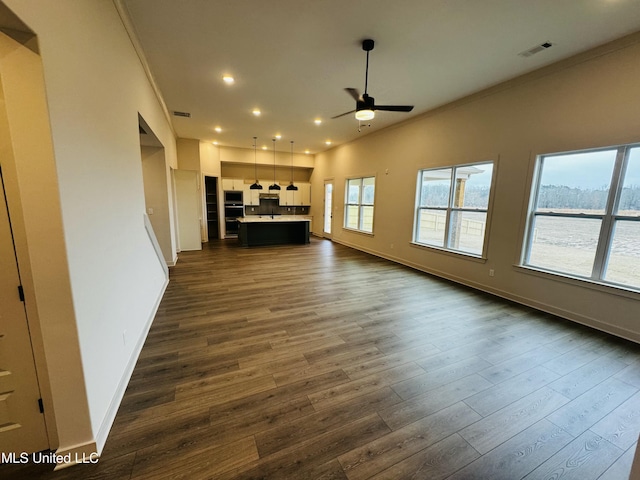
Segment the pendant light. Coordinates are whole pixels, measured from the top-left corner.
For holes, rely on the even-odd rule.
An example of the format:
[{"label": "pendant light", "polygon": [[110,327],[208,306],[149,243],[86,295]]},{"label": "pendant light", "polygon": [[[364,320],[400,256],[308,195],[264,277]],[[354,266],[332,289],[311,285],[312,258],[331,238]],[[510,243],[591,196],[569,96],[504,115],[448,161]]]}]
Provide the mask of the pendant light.
[{"label": "pendant light", "polygon": [[252,190],[262,190],[263,186],[259,184],[259,181],[257,175],[257,155],[256,151],[257,147],[256,145],[257,141],[257,137],[253,137],[254,142],[253,147],[254,145],[254,167],[255,179],[256,177],[255,183],[250,186],[251,191]]},{"label": "pendant light", "polygon": [[273,144],[274,164],[274,183],[267,188],[270,190],[281,190],[281,188],[276,182],[276,148],[275,146],[276,138],[273,138]]},{"label": "pendant light", "polygon": [[290,183],[286,188],[287,191],[297,191],[298,187],[294,185],[293,176],[293,141],[291,141],[291,179]]}]

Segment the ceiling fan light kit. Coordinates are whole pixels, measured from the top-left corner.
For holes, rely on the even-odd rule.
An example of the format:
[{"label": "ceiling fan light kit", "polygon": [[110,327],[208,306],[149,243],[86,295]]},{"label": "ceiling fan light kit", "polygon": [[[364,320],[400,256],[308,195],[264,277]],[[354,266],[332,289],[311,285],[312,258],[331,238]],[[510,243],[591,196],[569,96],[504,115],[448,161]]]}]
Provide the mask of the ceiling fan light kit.
[{"label": "ceiling fan light kit", "polygon": [[360,121],[365,121],[373,119],[375,116],[375,114],[373,110],[365,109],[364,110],[360,110],[355,112],[355,118]]}]

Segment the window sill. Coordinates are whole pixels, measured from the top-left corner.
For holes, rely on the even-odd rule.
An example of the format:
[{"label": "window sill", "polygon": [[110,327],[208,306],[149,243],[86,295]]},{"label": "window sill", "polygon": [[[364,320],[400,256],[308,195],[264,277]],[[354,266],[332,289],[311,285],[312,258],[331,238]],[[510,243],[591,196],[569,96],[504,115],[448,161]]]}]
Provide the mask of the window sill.
[{"label": "window sill", "polygon": [[627,287],[597,282],[583,278],[575,277],[557,272],[550,271],[523,265],[513,265],[514,269],[520,272],[568,284],[601,292],[638,300],[640,296],[640,291]]},{"label": "window sill", "polygon": [[462,252],[446,249],[414,242],[410,242],[410,245],[421,249],[425,249],[439,253],[442,253],[454,257],[472,261],[479,263],[486,263],[487,259],[484,257],[469,253]]}]

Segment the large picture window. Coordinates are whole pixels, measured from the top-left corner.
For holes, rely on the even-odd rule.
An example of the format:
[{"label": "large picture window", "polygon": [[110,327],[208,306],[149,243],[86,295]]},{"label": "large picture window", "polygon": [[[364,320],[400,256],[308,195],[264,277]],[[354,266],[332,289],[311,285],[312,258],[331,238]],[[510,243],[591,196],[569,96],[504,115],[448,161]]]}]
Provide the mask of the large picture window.
[{"label": "large picture window", "polygon": [[414,243],[435,247],[476,256],[482,256],[485,242],[487,218],[493,171],[493,162],[468,165],[461,165],[445,168],[421,170],[418,175],[418,185],[416,215],[414,226]]},{"label": "large picture window", "polygon": [[537,162],[528,221],[522,264],[539,270],[555,272],[600,283],[612,284],[640,289],[640,145],[627,145],[614,148],[540,156]]},{"label": "large picture window", "polygon": [[375,177],[349,178],[346,183],[346,190],[345,209],[344,224],[345,228],[356,230],[372,234],[373,230],[374,200],[375,194]]}]

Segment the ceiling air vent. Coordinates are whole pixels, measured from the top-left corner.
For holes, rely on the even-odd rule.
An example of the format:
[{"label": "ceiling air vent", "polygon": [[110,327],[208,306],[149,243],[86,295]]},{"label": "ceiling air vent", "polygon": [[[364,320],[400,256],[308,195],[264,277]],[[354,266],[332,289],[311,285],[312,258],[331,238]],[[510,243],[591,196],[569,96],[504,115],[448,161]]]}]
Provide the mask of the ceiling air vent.
[{"label": "ceiling air vent", "polygon": [[529,57],[546,49],[550,48],[553,44],[550,42],[546,42],[532,48],[522,52],[517,55],[524,57]]},{"label": "ceiling air vent", "polygon": [[187,112],[183,112],[175,111],[173,112],[174,116],[176,116],[190,118],[191,116],[191,114]]}]

